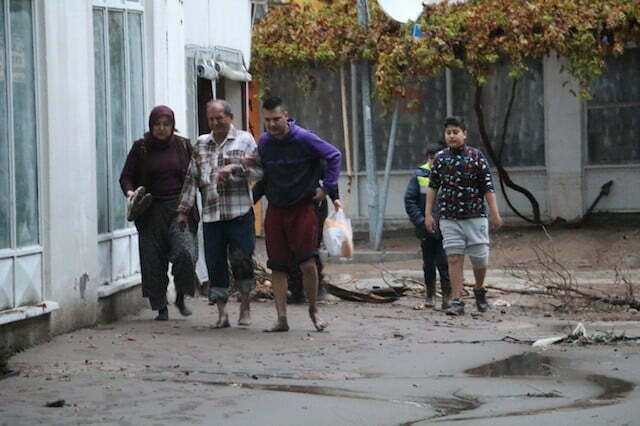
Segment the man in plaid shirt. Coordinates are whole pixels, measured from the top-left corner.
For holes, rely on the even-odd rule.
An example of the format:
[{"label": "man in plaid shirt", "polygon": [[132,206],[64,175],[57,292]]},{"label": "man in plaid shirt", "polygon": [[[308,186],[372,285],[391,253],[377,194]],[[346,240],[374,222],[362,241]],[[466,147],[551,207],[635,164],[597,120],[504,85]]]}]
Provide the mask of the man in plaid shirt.
[{"label": "man in plaid shirt", "polygon": [[198,138],[183,187],[178,210],[178,222],[186,223],[186,214],[196,202],[196,191],[200,190],[202,201],[202,210],[205,260],[211,285],[210,300],[216,303],[219,316],[214,328],[224,328],[230,326],[226,309],[229,292],[229,282],[228,261],[230,261],[236,285],[241,295],[239,325],[246,326],[251,324],[249,294],[255,284],[253,255],[255,246],[255,239],[253,205],[250,181],[260,179],[263,173],[259,167],[245,167],[241,162],[246,155],[254,155],[258,147],[250,133],[235,128],[232,123],[233,117],[229,104],[223,100],[212,100],[207,105],[207,120],[212,132]]}]

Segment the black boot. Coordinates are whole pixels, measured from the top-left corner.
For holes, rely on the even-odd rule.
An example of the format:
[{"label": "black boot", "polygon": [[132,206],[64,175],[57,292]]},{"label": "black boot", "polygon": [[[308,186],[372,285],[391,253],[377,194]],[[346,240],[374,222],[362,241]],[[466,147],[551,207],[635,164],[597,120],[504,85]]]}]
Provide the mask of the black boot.
[{"label": "black boot", "polygon": [[441,308],[444,312],[447,308],[448,309],[451,298],[451,290],[450,286],[443,285],[442,288],[442,303]]},{"label": "black boot", "polygon": [[183,293],[177,293],[176,297],[176,301],[175,303],[181,315],[186,317],[192,315],[192,312],[186,307],[184,295]]},{"label": "black boot", "polygon": [[431,283],[433,284],[427,284],[426,287],[426,292],[425,307],[429,308],[433,308],[435,305],[435,298],[436,294],[435,283]]},{"label": "black boot", "polygon": [[158,310],[158,314],[155,319],[157,321],[167,321],[169,318],[168,313],[168,309],[166,306]]},{"label": "black boot", "polygon": [[480,287],[478,288],[474,288],[474,294],[478,311],[481,312],[486,312],[489,308],[490,307],[486,299],[486,294],[487,290],[484,288]]}]

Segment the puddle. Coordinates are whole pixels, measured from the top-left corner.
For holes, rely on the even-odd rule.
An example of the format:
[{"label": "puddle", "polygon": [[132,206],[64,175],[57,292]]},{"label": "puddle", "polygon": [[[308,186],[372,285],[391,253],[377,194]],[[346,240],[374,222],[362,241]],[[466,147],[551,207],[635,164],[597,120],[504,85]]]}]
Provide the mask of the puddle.
[{"label": "puddle", "polygon": [[602,388],[603,392],[594,398],[603,401],[615,401],[624,397],[634,389],[635,385],[632,383],[624,380],[602,375],[587,375],[586,379]]},{"label": "puddle", "polygon": [[[436,418],[458,414],[462,412],[478,408],[481,404],[480,400],[474,397],[454,393],[451,397],[428,397],[424,398],[408,397],[397,399],[390,399],[378,395],[350,390],[341,388],[320,386],[288,384],[241,383],[226,381],[215,381],[195,378],[190,375],[181,378],[161,379],[147,378],[151,381],[158,380],[164,381],[169,380],[180,383],[195,383],[204,385],[264,391],[293,393],[320,396],[384,402],[423,408],[432,408],[436,414],[430,418]],[[264,378],[264,375],[251,375],[255,379]],[[283,378],[284,374],[280,374],[278,378]],[[380,376],[375,373],[368,376]]]},{"label": "puddle", "polygon": [[[197,374],[208,376],[218,376],[267,380],[271,379],[292,380],[342,380],[375,379],[383,376],[379,373],[364,373],[334,370],[306,370],[289,372],[273,371],[262,369],[260,371],[244,370],[183,370],[184,375]],[[156,372],[161,373],[166,370],[147,370],[147,372]]]},{"label": "puddle", "polygon": [[476,409],[482,405],[481,401],[477,398],[470,396],[454,394],[452,398],[445,398],[437,397],[429,398],[425,401],[436,411],[436,415],[431,418],[433,418],[449,416],[459,414],[465,411]]},{"label": "puddle", "polygon": [[[195,379],[187,378],[183,379],[173,378],[171,380],[177,383],[195,383],[204,385],[266,391],[293,393],[309,395],[344,398],[362,400],[379,401],[425,408],[426,406],[423,402],[412,400],[389,399],[374,395],[340,388],[316,386],[285,384],[244,383],[240,383],[225,381],[213,381],[201,379]],[[448,404],[454,407],[457,402],[453,401]],[[150,378],[145,380],[154,381],[159,380]],[[444,406],[446,398],[442,398]]]},{"label": "puddle", "polygon": [[501,417],[510,417],[531,415],[591,408],[617,404],[635,388],[635,384],[625,380],[597,374],[590,374],[570,368],[570,364],[567,360],[546,356],[532,352],[519,355],[466,370],[465,373],[476,377],[506,378],[513,377],[554,377],[570,381],[579,382],[583,381],[595,385],[601,389],[600,393],[588,399],[578,399],[568,404],[555,407],[535,409],[522,411],[471,417],[447,418],[447,421],[460,421],[477,420]]},{"label": "puddle", "polygon": [[[375,394],[334,387],[300,385],[296,384],[280,384],[210,380],[205,376],[249,377],[255,380],[264,379],[298,380],[311,378],[321,380],[327,378],[315,376],[313,371],[294,373],[273,372],[273,374],[242,372],[231,373],[227,371],[186,371],[180,376],[149,378],[144,380],[157,381],[173,381],[179,383],[195,383],[205,385],[263,391],[295,393],[299,394],[385,402],[402,405],[433,409],[435,413],[432,416],[404,423],[401,426],[406,426],[427,422],[482,420],[500,417],[514,417],[591,408],[617,404],[635,388],[635,384],[625,380],[598,374],[592,374],[572,368],[570,360],[530,352],[486,364],[466,370],[465,374],[470,376],[469,381],[485,378],[520,378],[534,377],[573,383],[578,387],[582,384],[594,385],[600,389],[594,396],[570,401],[564,405],[502,413],[491,412],[491,414],[475,416],[463,415],[482,406],[485,402],[476,396],[456,393],[446,397],[428,396],[424,397],[410,396],[393,399]],[[510,397],[531,398],[571,398],[555,392],[515,395]],[[345,378],[378,378],[381,376],[342,372]]]},{"label": "puddle", "polygon": [[561,363],[558,359],[531,352],[520,355],[516,355],[506,359],[494,362],[463,371],[468,375],[482,377],[501,377],[524,376],[535,376],[542,377],[554,375]]}]

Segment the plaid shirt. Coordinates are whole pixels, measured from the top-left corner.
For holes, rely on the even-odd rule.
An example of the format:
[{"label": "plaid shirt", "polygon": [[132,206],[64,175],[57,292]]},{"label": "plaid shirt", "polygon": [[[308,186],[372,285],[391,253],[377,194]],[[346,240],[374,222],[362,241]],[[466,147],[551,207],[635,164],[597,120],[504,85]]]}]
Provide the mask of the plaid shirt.
[{"label": "plaid shirt", "polygon": [[183,213],[189,211],[196,201],[196,192],[199,188],[202,199],[202,212],[203,222],[213,222],[229,220],[246,214],[253,205],[251,188],[249,183],[250,179],[260,179],[262,175],[262,170],[258,168],[242,168],[231,176],[226,182],[214,184],[216,174],[218,169],[230,164],[240,164],[245,154],[256,154],[257,145],[250,133],[237,129],[232,125],[226,138],[222,143],[216,144],[211,134],[202,135],[198,138],[182,190],[178,212]]}]

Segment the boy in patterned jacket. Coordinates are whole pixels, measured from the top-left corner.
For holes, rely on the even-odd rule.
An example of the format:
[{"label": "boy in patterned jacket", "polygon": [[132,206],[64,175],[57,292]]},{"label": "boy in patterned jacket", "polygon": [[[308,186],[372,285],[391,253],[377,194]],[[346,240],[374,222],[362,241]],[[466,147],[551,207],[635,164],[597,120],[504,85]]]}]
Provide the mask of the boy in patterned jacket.
[{"label": "boy in patterned jacket", "polygon": [[[483,312],[489,308],[486,298],[486,290],[483,286],[489,257],[489,225],[496,230],[502,225],[489,166],[483,154],[477,149],[466,145],[467,131],[464,121],[459,117],[447,117],[444,122],[444,135],[447,148],[439,152],[434,161],[427,193],[425,211],[425,224],[428,231],[435,232],[436,223],[431,213],[437,193],[440,218],[439,225],[443,238],[443,245],[447,255],[452,292],[452,299],[446,312],[450,315],[464,315],[464,303],[460,298],[462,294],[464,254],[468,255],[472,263],[475,280],[474,294],[478,311]],[[485,206],[485,198],[489,208],[488,215]]]}]

